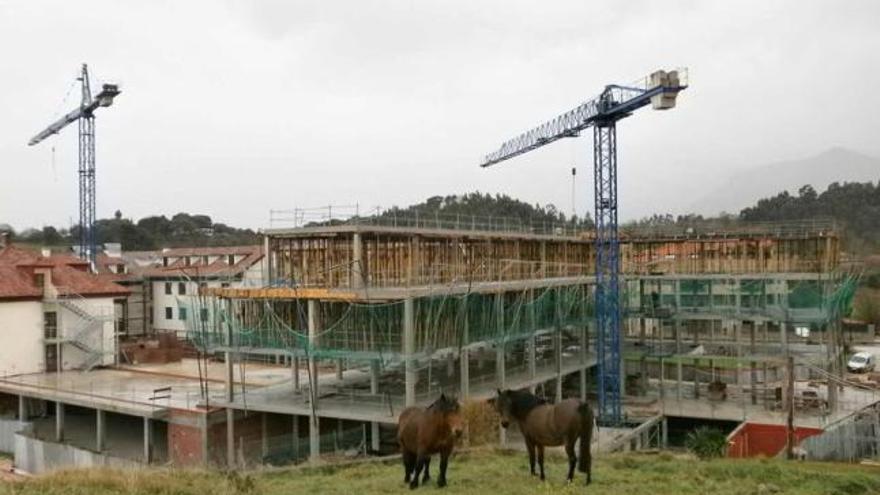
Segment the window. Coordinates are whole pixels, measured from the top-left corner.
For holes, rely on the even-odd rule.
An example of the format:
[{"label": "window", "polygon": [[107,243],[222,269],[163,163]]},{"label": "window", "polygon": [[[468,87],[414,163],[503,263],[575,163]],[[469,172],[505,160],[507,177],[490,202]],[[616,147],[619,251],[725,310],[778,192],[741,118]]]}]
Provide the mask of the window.
[{"label": "window", "polygon": [[191,258],[187,256],[187,257],[184,258],[185,264],[185,266],[190,266],[191,264]]},{"label": "window", "polygon": [[125,272],[125,265],[123,264],[117,264],[116,267],[116,273],[119,274],[124,274]]},{"label": "window", "polygon": [[186,284],[183,282],[179,282],[178,285],[178,294],[181,295],[185,295],[186,293]]},{"label": "window", "polygon": [[227,262],[230,266],[235,264],[235,257],[233,254],[229,254],[231,255],[228,255]]},{"label": "window", "polygon": [[203,323],[208,321],[208,309],[206,308],[201,308],[200,311],[200,319]]},{"label": "window", "polygon": [[35,284],[38,288],[43,288],[45,284],[45,275],[41,273],[38,273],[34,274]]},{"label": "window", "polygon": [[221,285],[222,288],[226,288],[230,287],[230,283],[226,282],[222,282]]},{"label": "window", "polygon": [[57,338],[57,312],[44,312],[44,338],[49,339],[53,339]]},{"label": "window", "polygon": [[165,285],[165,294],[167,295],[171,295],[172,293],[172,286],[171,282],[166,282]]},{"label": "window", "polygon": [[173,308],[171,307],[165,307],[165,318],[166,320],[170,320],[173,319]]},{"label": "window", "polygon": [[166,267],[169,265],[169,261],[168,257],[163,257],[163,266]]},{"label": "window", "polygon": [[184,321],[186,321],[187,317],[187,308],[183,307],[179,307],[181,308],[178,308],[179,316],[179,320]]}]

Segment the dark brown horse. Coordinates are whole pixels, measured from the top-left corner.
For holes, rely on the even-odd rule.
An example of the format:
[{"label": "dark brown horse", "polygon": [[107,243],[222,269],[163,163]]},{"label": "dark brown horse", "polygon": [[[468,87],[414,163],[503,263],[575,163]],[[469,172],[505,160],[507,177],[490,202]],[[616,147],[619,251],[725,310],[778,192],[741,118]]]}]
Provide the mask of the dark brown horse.
[{"label": "dark brown horse", "polygon": [[[531,474],[535,475],[536,451],[541,480],[545,480],[544,465],[544,447],[564,445],[569,462],[568,481],[573,481],[575,465],[580,472],[586,473],[586,484],[591,482],[591,446],[594,421],[593,411],[587,403],[574,399],[567,399],[553,405],[527,391],[503,390],[498,389],[498,396],[492,401],[501,418],[501,425],[506,428],[515,421],[524,437],[528,452]],[[575,443],[580,440],[580,456],[575,453]]]},{"label": "dark brown horse", "polygon": [[430,479],[429,468],[431,456],[440,453],[440,472],[437,483],[440,488],[446,486],[446,474],[449,458],[452,452],[456,439],[461,436],[463,429],[463,422],[458,401],[442,394],[439,398],[427,408],[413,407],[406,408],[400,415],[398,423],[398,440],[405,470],[405,480],[413,490],[418,487],[420,473],[424,469],[423,485]]}]

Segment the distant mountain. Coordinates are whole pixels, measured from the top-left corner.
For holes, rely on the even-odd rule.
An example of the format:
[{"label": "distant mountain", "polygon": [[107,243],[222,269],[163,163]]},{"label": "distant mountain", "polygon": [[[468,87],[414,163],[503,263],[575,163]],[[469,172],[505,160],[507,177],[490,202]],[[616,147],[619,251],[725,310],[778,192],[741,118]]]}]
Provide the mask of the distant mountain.
[{"label": "distant mountain", "polygon": [[724,184],[706,194],[688,207],[686,211],[707,215],[715,215],[721,212],[737,213],[744,208],[754,204],[758,199],[773,196],[785,189],[795,195],[800,187],[808,184],[820,192],[833,182],[875,182],[880,180],[880,158],[872,157],[842,148],[837,147],[806,159],[774,163],[756,167],[730,176]]}]

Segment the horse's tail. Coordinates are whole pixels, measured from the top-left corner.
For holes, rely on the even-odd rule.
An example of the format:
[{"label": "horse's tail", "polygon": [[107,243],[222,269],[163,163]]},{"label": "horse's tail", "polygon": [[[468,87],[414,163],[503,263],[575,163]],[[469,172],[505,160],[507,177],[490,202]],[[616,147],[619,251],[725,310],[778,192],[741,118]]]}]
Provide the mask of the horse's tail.
[{"label": "horse's tail", "polygon": [[578,406],[578,411],[581,421],[580,448],[580,453],[578,461],[578,469],[580,472],[587,473],[590,471],[591,463],[591,454],[592,432],[594,424],[594,415],[592,409],[588,403],[584,402]]}]

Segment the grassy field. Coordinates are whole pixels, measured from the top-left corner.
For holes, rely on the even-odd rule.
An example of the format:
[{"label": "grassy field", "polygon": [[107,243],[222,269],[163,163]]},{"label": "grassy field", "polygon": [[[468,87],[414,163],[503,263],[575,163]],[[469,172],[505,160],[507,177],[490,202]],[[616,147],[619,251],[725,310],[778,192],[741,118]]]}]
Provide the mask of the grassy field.
[{"label": "grassy field", "polygon": [[[528,474],[525,453],[485,451],[459,455],[450,463],[448,487],[442,492],[432,483],[418,492],[491,495],[496,494],[568,494],[573,493],[646,495],[673,494],[753,495],[774,493],[855,495],[880,493],[880,468],[826,463],[785,462],[776,460],[729,460],[697,461],[686,456],[634,454],[609,456],[598,460],[594,468],[594,483],[585,489],[581,474],[575,484],[568,485],[563,482],[566,467],[564,459],[556,457],[547,459],[548,482],[542,483]],[[206,495],[247,494],[322,494],[369,495],[410,492],[402,481],[402,468],[396,463],[387,462],[243,474],[153,469],[132,471],[90,470],[73,470],[0,485],[0,493],[31,494],[183,494]]]}]

